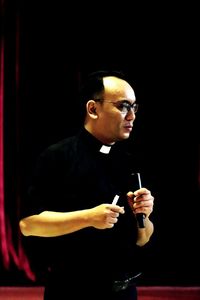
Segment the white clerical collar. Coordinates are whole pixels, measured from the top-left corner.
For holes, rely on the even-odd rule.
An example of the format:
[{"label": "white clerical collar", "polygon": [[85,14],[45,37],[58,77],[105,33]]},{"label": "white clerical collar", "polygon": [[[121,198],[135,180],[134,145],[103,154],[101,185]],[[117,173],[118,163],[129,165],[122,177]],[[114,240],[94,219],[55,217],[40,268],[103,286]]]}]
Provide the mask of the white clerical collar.
[{"label": "white clerical collar", "polygon": [[111,146],[103,145],[102,145],[99,151],[100,152],[105,154],[109,154],[110,150],[111,150]]}]

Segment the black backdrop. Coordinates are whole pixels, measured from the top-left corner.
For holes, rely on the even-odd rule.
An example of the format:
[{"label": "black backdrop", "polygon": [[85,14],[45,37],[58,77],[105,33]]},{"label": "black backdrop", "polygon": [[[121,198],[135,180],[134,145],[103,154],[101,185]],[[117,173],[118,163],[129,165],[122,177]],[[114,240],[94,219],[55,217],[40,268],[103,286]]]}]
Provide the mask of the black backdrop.
[{"label": "black backdrop", "polygon": [[[86,7],[68,8],[63,4],[43,4],[35,1],[26,3],[22,1],[18,5],[20,21],[20,44],[21,86],[20,101],[16,111],[20,115],[19,122],[20,159],[22,188],[22,198],[38,154],[48,145],[74,133],[79,125],[76,97],[80,83],[88,73],[97,69],[112,68],[124,70],[133,80],[138,101],[140,106],[133,136],[133,140],[144,158],[144,167],[148,172],[148,184],[155,196],[155,232],[142,283],[159,285],[199,285],[198,266],[199,244],[199,189],[198,185],[199,145],[196,84],[194,73],[196,62],[195,17],[189,28],[184,15],[180,15],[178,8],[157,14],[151,6],[153,14],[149,14],[149,7],[144,11],[140,9],[140,18],[136,11],[126,6],[105,12],[105,5],[90,8],[89,12]],[[10,120],[10,127],[14,125]]]}]

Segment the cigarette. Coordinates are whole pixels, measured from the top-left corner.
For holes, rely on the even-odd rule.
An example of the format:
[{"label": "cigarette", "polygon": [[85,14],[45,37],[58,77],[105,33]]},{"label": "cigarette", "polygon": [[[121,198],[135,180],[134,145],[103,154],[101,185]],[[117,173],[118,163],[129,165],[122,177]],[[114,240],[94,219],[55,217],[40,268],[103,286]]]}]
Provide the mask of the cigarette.
[{"label": "cigarette", "polygon": [[115,195],[115,197],[113,199],[112,204],[116,205],[118,201],[119,197],[119,195]]}]

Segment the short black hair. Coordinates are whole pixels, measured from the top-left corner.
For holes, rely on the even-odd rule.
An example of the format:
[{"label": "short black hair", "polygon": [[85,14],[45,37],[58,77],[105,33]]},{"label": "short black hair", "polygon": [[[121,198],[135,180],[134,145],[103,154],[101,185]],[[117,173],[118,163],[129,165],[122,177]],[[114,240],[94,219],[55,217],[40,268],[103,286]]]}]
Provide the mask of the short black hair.
[{"label": "short black hair", "polygon": [[126,76],[125,75],[122,71],[114,70],[99,70],[89,74],[85,80],[85,82],[82,86],[80,90],[80,99],[83,104],[86,104],[88,100],[100,98],[104,89],[103,79],[104,77],[113,76],[126,80]]}]

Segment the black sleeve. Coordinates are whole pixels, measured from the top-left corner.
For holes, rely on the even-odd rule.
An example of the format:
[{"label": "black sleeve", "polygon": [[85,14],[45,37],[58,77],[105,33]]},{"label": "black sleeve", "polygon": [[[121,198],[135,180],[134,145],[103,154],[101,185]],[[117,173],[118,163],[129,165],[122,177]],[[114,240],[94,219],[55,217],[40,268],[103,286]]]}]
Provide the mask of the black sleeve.
[{"label": "black sleeve", "polygon": [[24,209],[22,213],[23,217],[35,214],[38,214],[45,210],[51,210],[52,205],[55,200],[56,195],[56,191],[58,187],[59,177],[61,172],[60,167],[59,160],[53,151],[47,149],[39,156],[32,178],[30,186],[28,187],[27,194],[24,205]]}]

